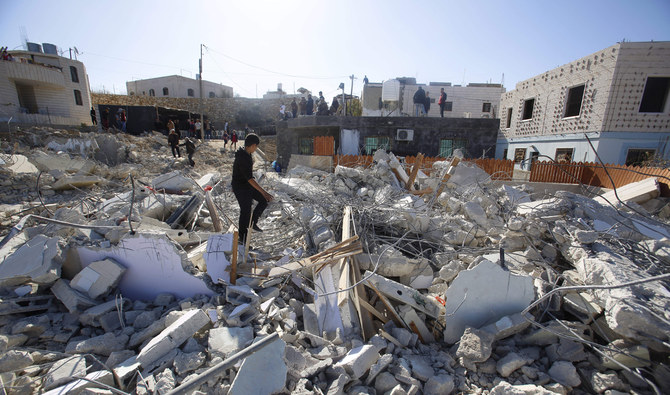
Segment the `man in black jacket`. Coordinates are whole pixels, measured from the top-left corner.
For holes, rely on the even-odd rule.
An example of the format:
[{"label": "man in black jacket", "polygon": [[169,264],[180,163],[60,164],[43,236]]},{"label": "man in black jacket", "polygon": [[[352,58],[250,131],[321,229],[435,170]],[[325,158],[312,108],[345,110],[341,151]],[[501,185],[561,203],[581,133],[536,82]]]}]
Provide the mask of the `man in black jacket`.
[{"label": "man in black jacket", "polygon": [[440,99],[439,97],[438,104],[440,108],[440,116],[443,117],[444,117],[444,112],[447,98],[447,94],[445,93],[444,88],[441,88]]},{"label": "man in black jacket", "polygon": [[424,108],[426,98],[425,93],[425,92],[420,85],[418,89],[415,93],[413,97],[414,107],[414,116],[417,117],[421,115],[422,117],[425,113],[425,106]]},{"label": "man in black jacket", "polygon": [[[252,133],[246,136],[244,146],[236,151],[233,165],[232,186],[233,191],[240,207],[240,214],[238,226],[240,240],[243,244],[246,239],[250,218],[252,227],[256,231],[262,232],[257,223],[260,217],[267,206],[269,201],[273,201],[273,196],[266,192],[256,181],[253,175],[253,160],[252,155],[258,147],[260,140],[256,134]],[[251,208],[254,199],[258,202],[253,212],[252,217]]]}]

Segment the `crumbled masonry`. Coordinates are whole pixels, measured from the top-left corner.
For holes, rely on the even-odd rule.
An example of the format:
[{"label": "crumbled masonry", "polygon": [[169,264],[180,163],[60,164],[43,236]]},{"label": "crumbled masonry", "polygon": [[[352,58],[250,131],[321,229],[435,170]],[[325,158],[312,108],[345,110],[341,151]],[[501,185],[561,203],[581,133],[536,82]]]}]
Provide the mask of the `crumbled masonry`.
[{"label": "crumbled masonry", "polygon": [[320,394],[439,394],[670,393],[670,200],[659,196],[658,181],[652,177],[620,189],[617,194],[576,186],[553,186],[554,194],[533,183],[493,181],[487,173],[459,156],[416,170],[390,152],[378,151],[370,168],[338,167],[329,172],[296,165],[279,175],[269,165],[276,155],[273,138],[263,137],[260,145],[265,157],[255,155],[255,179],[275,197],[258,223],[263,232],[250,231],[250,247],[234,244],[239,208],[230,187],[233,153],[219,139],[199,144],[193,168],[185,158],[173,158],[165,136],[154,132],[141,135],[102,134],[34,127],[0,140],[0,386],[6,394],[125,393],[148,394],[187,393],[228,394],[271,393]]}]

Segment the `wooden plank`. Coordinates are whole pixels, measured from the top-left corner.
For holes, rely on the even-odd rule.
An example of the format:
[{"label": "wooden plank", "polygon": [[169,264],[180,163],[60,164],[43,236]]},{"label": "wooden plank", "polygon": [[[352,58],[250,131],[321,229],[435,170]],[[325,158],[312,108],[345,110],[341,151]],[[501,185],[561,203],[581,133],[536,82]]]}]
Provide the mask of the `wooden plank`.
[{"label": "wooden plank", "polygon": [[377,318],[384,323],[388,322],[390,320],[377,310],[371,305],[363,299],[359,299],[360,306],[364,308],[367,312],[373,315]]},{"label": "wooden plank", "polygon": [[409,329],[402,319],[398,314],[395,309],[387,298],[376,288],[374,284],[369,281],[364,283],[373,290],[376,294],[379,299],[380,299],[391,315],[391,319],[398,325]]},{"label": "wooden plank", "polygon": [[213,227],[216,232],[221,232],[223,229],[223,225],[217,211],[216,206],[213,201],[210,190],[205,192],[206,203],[211,218],[212,218]]},{"label": "wooden plank", "polygon": [[[340,276],[338,284],[340,290],[351,288],[351,266],[349,263],[350,258],[345,258],[339,261]],[[351,236],[351,206],[345,206],[343,214],[342,231],[341,241],[348,240]],[[348,300],[349,300],[349,291],[338,293],[338,305],[340,306]]]},{"label": "wooden plank", "polygon": [[231,271],[230,280],[231,284],[235,285],[237,276],[237,258],[238,246],[239,236],[238,231],[234,231],[233,234],[232,259],[231,257]]},{"label": "wooden plank", "polygon": [[361,309],[361,300],[369,304],[366,291],[363,284],[361,282],[361,275],[358,258],[355,256],[351,258],[351,262],[353,273],[353,282],[359,284],[353,289],[354,293],[354,300],[359,317],[359,320],[361,324],[361,329],[362,337],[367,341],[374,335],[375,331],[372,319],[371,312]]},{"label": "wooden plank", "polygon": [[414,182],[418,173],[418,171],[421,166],[423,162],[423,154],[419,153],[416,158],[416,161],[413,166],[408,180],[405,186],[407,190],[411,190],[413,187]]},{"label": "wooden plank", "polygon": [[388,279],[367,270],[364,276],[368,279],[368,283],[372,284],[384,294],[391,298],[399,301],[425,313],[435,319],[439,318],[443,306],[437,304],[435,300],[424,295],[412,288]]}]

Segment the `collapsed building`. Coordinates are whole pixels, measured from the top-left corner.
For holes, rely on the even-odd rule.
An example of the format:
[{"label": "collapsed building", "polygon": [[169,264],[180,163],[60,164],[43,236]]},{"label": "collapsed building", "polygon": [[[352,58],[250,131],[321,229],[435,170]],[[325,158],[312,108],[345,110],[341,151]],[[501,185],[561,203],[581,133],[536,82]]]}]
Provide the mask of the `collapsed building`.
[{"label": "collapsed building", "polygon": [[668,288],[670,253],[667,199],[659,197],[658,180],[650,178],[632,187],[606,193],[581,186],[548,194],[543,186],[504,184],[456,155],[427,167],[406,168],[392,152],[376,150],[371,167],[336,167],[333,173],[297,165],[284,174],[274,172],[262,157],[256,157],[255,178],[275,197],[259,224],[265,231],[251,233],[247,245],[238,245],[235,235],[238,207],[229,187],[232,154],[218,143],[200,144],[194,170],[182,159],[172,159],[163,135],[154,132],[139,137],[33,128],[2,142],[0,276],[0,377],[5,393],[153,393],[442,394],[468,392],[496,394],[609,393],[667,393],[670,387],[668,364],[670,333]]}]

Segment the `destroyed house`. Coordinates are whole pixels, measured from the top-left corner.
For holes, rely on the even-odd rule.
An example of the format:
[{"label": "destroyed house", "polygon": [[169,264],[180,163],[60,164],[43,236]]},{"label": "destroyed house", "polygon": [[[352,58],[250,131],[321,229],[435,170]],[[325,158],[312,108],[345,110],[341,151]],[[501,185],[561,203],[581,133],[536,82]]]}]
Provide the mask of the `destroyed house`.
[{"label": "destroyed house", "polygon": [[46,43],[42,45],[28,42],[28,51],[9,51],[12,60],[0,60],[0,99],[3,104],[0,108],[0,121],[6,123],[11,119],[11,123],[65,125],[78,125],[91,123],[90,113],[91,105],[89,80],[84,64],[79,61],[59,56],[55,45]]},{"label": "destroyed house", "polygon": [[[314,116],[288,120],[277,124],[277,150],[278,160],[283,167],[287,166],[292,155],[372,155],[378,148],[389,150],[400,156],[410,156],[420,153],[433,157],[451,157],[455,149],[461,149],[466,158],[493,157],[497,135],[498,120],[494,119],[389,117],[324,117]],[[314,138],[328,136],[334,139],[333,152],[314,152]]]},{"label": "destroyed house", "polygon": [[[598,160],[596,153],[604,163],[614,164],[637,165],[651,158],[666,159],[670,157],[670,105],[668,98],[670,91],[670,42],[622,42],[518,83],[515,89],[501,95],[500,133],[496,151],[496,158],[514,159],[518,168],[529,170],[532,160],[550,158],[557,161],[594,162]],[[592,149],[586,137],[591,140]]]}]

